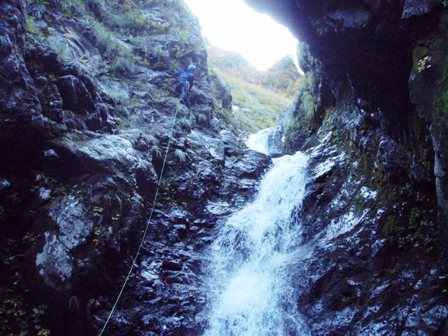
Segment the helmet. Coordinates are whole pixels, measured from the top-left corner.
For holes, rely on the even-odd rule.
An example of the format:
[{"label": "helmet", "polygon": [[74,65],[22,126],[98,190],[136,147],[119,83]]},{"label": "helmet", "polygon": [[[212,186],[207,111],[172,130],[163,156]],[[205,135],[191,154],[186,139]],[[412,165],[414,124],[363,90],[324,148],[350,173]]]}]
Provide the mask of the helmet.
[{"label": "helmet", "polygon": [[194,72],[196,69],[195,65],[191,64],[187,67],[187,70],[190,72]]}]

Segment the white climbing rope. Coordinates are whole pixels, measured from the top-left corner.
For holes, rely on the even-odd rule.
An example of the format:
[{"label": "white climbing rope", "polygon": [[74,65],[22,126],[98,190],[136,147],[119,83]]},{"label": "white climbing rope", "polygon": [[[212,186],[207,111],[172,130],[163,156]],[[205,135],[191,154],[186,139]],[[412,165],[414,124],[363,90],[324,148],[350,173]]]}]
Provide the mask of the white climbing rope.
[{"label": "white climbing rope", "polygon": [[105,331],[112,316],[115,311],[117,306],[126,286],[135,267],[137,259],[139,256],[149,228],[150,222],[152,218],[155,208],[160,188],[167,159],[168,154],[170,147],[175,125],[177,120],[177,116],[179,109],[180,104],[177,102],[175,114],[173,119],[173,123],[171,128],[168,142],[164,158],[159,177],[155,194],[151,211],[140,243],[137,251],[132,261],[130,269],[127,275],[119,293],[113,306],[98,336],[102,336]]}]

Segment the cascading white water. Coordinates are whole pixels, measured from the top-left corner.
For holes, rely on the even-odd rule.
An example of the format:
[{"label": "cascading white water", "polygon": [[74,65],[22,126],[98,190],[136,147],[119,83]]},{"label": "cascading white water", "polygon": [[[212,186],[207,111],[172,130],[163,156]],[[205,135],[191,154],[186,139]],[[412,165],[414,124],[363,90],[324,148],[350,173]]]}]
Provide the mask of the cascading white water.
[{"label": "cascading white water", "polygon": [[246,142],[247,146],[255,151],[261,152],[261,153],[275,156],[281,154],[282,148],[282,144],[281,139],[282,135],[282,131],[280,126],[274,126],[250,135]]},{"label": "cascading white water", "polygon": [[221,228],[217,239],[211,247],[212,260],[209,284],[211,289],[212,298],[209,325],[205,336],[303,336],[308,334],[306,326],[301,320],[292,295],[292,289],[287,278],[287,267],[297,256],[297,239],[300,229],[291,219],[292,211],[300,205],[304,195],[305,181],[306,156],[299,152],[292,156],[284,156],[274,160],[274,166],[266,175],[261,183],[257,197],[254,201],[232,215]]}]

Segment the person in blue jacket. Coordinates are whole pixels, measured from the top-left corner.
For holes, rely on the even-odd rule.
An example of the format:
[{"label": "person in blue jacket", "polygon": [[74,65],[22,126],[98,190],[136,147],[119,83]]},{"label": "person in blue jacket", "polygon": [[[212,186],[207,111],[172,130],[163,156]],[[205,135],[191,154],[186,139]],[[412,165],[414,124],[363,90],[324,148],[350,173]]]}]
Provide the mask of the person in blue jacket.
[{"label": "person in blue jacket", "polygon": [[180,102],[188,107],[190,106],[190,92],[194,82],[196,66],[191,63],[185,70],[180,73],[176,80],[176,91],[179,95]]}]

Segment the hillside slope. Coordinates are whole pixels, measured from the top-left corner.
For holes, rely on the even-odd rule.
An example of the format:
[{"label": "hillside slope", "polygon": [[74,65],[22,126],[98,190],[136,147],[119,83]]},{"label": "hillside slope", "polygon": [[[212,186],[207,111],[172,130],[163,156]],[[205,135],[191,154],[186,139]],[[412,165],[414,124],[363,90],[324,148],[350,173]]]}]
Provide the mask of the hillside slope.
[{"label": "hillside slope", "polygon": [[277,122],[280,114],[292,101],[294,92],[298,84],[299,74],[290,56],[288,56],[278,62],[270,69],[264,72],[260,72],[241,56],[239,54],[222,50],[207,43],[207,50],[211,72],[216,74],[228,87],[233,97],[232,103],[235,129],[248,133],[252,133],[259,130],[272,126]]}]

